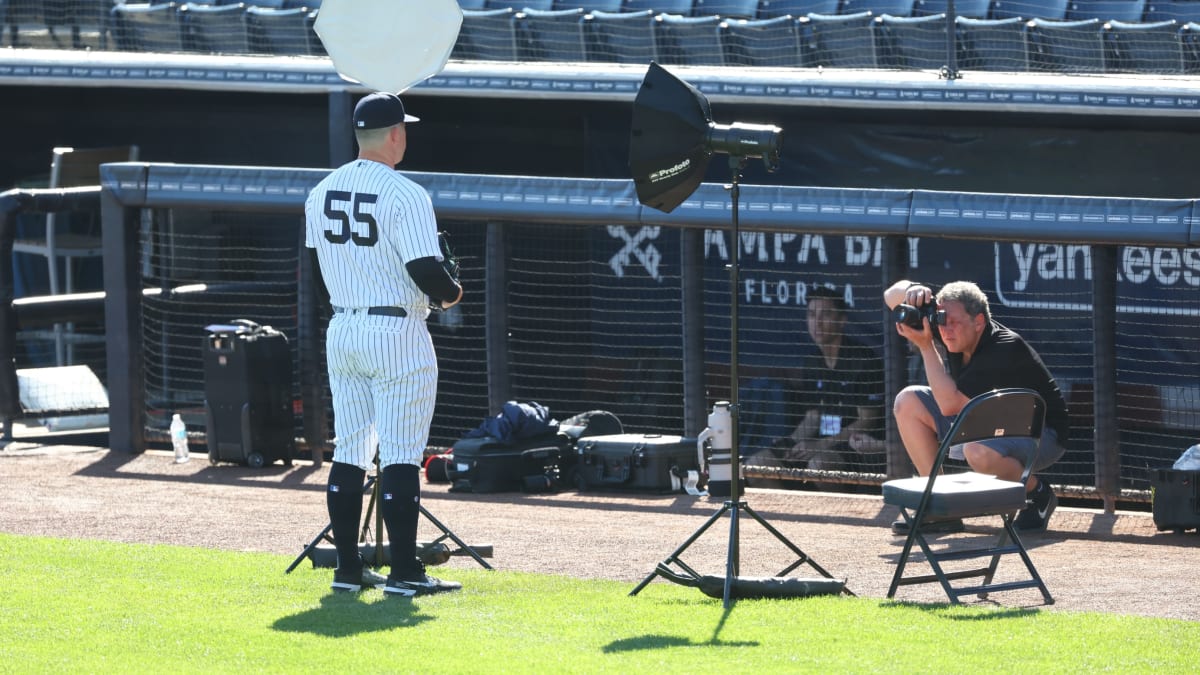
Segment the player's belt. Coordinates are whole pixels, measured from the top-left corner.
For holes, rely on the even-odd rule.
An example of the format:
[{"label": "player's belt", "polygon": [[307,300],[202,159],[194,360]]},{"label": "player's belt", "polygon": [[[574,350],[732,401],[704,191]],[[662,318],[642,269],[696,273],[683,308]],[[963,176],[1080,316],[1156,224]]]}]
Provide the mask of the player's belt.
[{"label": "player's belt", "polygon": [[[399,317],[407,317],[408,313],[405,308],[393,306],[374,306],[365,309],[368,315]],[[340,313],[346,311],[345,308],[335,306],[333,309],[335,313]]]}]

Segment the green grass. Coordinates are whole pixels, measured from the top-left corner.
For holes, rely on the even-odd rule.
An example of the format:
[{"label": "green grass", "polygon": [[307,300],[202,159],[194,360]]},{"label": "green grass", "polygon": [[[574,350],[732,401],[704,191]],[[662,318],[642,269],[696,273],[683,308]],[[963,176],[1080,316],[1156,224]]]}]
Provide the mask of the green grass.
[{"label": "green grass", "polygon": [[284,575],[292,557],[175,547],[0,535],[0,560],[5,567],[0,616],[0,672],[279,672],[437,672],[441,673],[566,672],[918,672],[941,673],[1136,672],[1194,672],[1198,655],[1196,622],[1057,611],[917,605],[844,597],[739,602],[730,610],[696,590],[657,582],[630,598],[631,584],[468,568],[440,569],[438,574],[464,582],[461,592],[411,600],[385,599],[377,589],[355,596],[329,594],[330,570],[315,570],[306,562]]}]

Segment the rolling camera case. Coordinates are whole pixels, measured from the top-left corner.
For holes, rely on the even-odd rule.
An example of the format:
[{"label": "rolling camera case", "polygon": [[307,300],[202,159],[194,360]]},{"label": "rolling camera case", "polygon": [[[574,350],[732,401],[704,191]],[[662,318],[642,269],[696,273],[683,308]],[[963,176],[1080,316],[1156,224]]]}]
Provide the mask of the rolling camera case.
[{"label": "rolling camera case", "polygon": [[1200,528],[1200,471],[1177,470],[1170,468],[1154,469],[1151,475],[1152,499],[1152,513],[1154,522],[1158,531],[1171,530],[1179,532],[1187,529]]},{"label": "rolling camera case", "polygon": [[577,485],[580,489],[618,489],[660,492],[672,492],[681,490],[687,479],[687,472],[698,470],[697,442],[695,438],[670,435],[625,433],[584,437],[577,440],[575,469]]},{"label": "rolling camera case", "polygon": [[211,463],[230,462],[258,467],[280,460],[290,466],[294,443],[294,419],[292,397],[292,361],[286,335],[269,327],[242,320],[228,326],[210,326],[210,334],[204,339],[203,350],[208,455]]},{"label": "rolling camera case", "polygon": [[550,491],[557,488],[559,468],[565,452],[570,448],[570,440],[557,432],[509,443],[490,436],[464,438],[455,443],[450,452],[449,478],[452,482],[451,491],[482,493],[513,491]]}]

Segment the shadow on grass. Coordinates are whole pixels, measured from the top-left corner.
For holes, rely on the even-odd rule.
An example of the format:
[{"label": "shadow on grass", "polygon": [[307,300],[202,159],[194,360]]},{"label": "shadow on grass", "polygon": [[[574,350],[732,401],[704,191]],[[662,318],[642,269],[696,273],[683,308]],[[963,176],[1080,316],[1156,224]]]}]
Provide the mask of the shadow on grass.
[{"label": "shadow on grass", "polygon": [[[936,615],[944,619],[956,621],[981,621],[1000,620],[1029,617],[1039,614],[1041,610],[1037,608],[1025,607],[1001,607],[997,605],[980,604],[966,605],[955,605],[948,603],[927,603],[907,601],[885,601],[880,604],[881,608],[893,608],[916,609]],[[983,611],[969,613],[961,611],[965,607],[978,608]],[[995,606],[996,610],[990,610],[988,606]],[[995,601],[986,601],[990,603]]]},{"label": "shadow on grass", "polygon": [[715,628],[712,636],[708,641],[700,642],[695,642],[689,638],[669,635],[646,635],[621,639],[610,643],[602,648],[603,653],[617,653],[681,647],[756,647],[761,645],[756,641],[725,641],[720,638],[720,633],[730,614],[732,608],[726,608],[723,612],[720,620]]},{"label": "shadow on grass", "polygon": [[371,602],[364,602],[363,596],[352,594],[331,594],[320,598],[320,606],[274,621],[273,628],[281,632],[308,633],[333,637],[342,637],[364,633],[390,630],[399,627],[416,626],[435,617],[420,614],[420,609],[407,599],[384,598]]}]

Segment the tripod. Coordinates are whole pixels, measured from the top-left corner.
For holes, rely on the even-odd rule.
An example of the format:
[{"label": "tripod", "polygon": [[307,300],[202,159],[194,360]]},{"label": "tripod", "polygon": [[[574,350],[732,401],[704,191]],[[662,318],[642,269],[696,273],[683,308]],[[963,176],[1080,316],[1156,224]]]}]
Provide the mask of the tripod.
[{"label": "tripod", "polygon": [[[730,467],[731,471],[730,496],[719,510],[661,563],[630,592],[631,596],[637,594],[658,575],[677,582],[680,578],[692,582],[699,582],[702,576],[680,559],[681,554],[697,540],[726,513],[730,513],[730,527],[723,595],[724,606],[729,609],[733,600],[732,593],[740,566],[739,536],[740,515],[743,511],[799,557],[775,576],[780,577],[807,563],[826,579],[833,579],[830,574],[753,510],[741,496],[738,421],[739,406],[738,349],[738,307],[740,243],[739,226],[739,180],[746,158],[732,154],[728,160],[732,176],[729,188],[732,205],[732,258],[730,267],[731,319],[730,346],[730,388],[731,438]],[[682,576],[673,572],[670,565],[677,565],[683,572]],[[854,595],[843,587],[840,592]]]},{"label": "tripod", "polygon": [[[370,496],[363,520],[359,540],[365,562],[377,568],[388,562],[384,557],[386,548],[383,543],[384,526],[381,512],[376,508],[379,492],[379,458],[375,457],[375,473],[367,477],[363,490],[364,494],[369,492]],[[491,556],[492,549],[490,545],[473,547],[468,545],[431,514],[423,505],[418,503],[419,512],[442,533],[430,542],[418,543],[418,556],[424,562],[428,562],[422,554],[423,550],[431,555],[447,538],[459,548],[449,550],[448,555],[468,555],[486,569],[494,569],[482,558]],[[311,541],[284,572],[289,574],[307,557],[312,558],[315,565],[318,546],[323,541],[333,545],[332,523],[328,523]],[[366,543],[373,540],[373,545]]]}]

